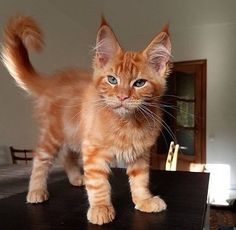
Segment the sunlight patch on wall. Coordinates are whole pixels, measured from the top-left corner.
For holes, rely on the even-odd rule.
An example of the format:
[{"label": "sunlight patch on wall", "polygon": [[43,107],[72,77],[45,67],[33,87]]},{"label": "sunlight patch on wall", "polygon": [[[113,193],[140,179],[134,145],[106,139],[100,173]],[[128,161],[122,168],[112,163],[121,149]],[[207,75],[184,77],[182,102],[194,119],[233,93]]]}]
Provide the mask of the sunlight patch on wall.
[{"label": "sunlight patch on wall", "polygon": [[226,164],[206,164],[206,170],[211,173],[210,174],[209,190],[209,194],[208,203],[215,205],[228,205],[227,199],[229,199],[230,179],[230,166]]}]

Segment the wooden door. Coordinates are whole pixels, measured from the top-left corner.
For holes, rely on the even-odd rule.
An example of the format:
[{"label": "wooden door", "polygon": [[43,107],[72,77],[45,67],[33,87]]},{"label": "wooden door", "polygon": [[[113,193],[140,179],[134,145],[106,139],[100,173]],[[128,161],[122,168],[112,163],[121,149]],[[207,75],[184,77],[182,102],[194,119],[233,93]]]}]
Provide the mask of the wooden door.
[{"label": "wooden door", "polygon": [[169,77],[168,82],[168,90],[162,98],[161,106],[163,113],[162,131],[155,147],[152,152],[151,165],[153,168],[164,169],[169,146],[169,145],[172,140],[180,145],[180,149],[178,159],[177,170],[189,171],[192,166],[200,166],[206,162],[206,60],[198,60],[196,61],[175,62],[172,73]]}]

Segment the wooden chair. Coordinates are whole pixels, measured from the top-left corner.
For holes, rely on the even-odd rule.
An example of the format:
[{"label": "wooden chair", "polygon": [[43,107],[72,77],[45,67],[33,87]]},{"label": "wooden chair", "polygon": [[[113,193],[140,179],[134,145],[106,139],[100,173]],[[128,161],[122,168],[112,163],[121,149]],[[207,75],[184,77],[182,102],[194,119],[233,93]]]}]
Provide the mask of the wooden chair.
[{"label": "wooden chair", "polygon": [[173,141],[170,144],[169,151],[167,157],[166,163],[165,165],[165,169],[169,171],[176,171],[177,165],[177,160],[178,156],[179,146],[178,144],[175,145]]},{"label": "wooden chair", "polygon": [[16,149],[11,146],[10,145],[10,150],[13,164],[17,164],[18,161],[24,161],[27,165],[30,160],[31,162],[33,158],[32,155],[32,150],[20,149]]}]

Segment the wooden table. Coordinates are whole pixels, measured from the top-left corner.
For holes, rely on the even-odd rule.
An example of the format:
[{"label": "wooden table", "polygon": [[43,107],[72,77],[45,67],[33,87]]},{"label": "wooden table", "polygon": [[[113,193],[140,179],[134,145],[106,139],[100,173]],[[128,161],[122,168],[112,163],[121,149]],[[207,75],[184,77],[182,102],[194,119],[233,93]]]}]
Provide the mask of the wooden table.
[{"label": "wooden table", "polygon": [[86,216],[88,205],[86,192],[83,187],[77,188],[71,186],[66,178],[60,180],[56,182],[49,183],[50,200],[42,204],[34,205],[25,203],[26,192],[11,196],[0,200],[0,228],[6,230],[18,230],[22,229],[26,230],[30,229],[37,230],[47,230],[51,229],[60,230],[65,229],[70,230],[74,229],[78,230],[89,229],[118,229],[137,230],[150,229],[165,230],[169,229],[174,230],[194,230],[203,229],[208,188],[209,174],[203,173],[178,172],[160,171],[151,171],[150,184],[151,190],[155,195],[158,194],[165,200],[168,206],[166,211],[159,213],[143,213],[134,209],[129,190],[128,180],[124,169],[114,169],[111,177],[112,193],[112,199],[116,212],[116,219],[111,223],[101,227],[88,223]]}]

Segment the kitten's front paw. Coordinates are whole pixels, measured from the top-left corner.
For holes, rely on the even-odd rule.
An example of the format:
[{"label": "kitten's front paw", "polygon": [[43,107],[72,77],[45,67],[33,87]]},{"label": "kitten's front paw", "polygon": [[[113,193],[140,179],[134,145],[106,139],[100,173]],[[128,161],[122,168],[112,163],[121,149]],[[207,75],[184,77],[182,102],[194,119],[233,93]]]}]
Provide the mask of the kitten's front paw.
[{"label": "kitten's front paw", "polygon": [[135,209],[137,209],[141,211],[150,213],[151,212],[160,212],[166,209],[167,207],[166,203],[160,198],[157,196],[155,196],[144,200],[138,201],[135,206]]},{"label": "kitten's front paw", "polygon": [[80,175],[81,176],[77,176],[69,179],[70,183],[74,186],[83,186],[84,184],[84,177]]},{"label": "kitten's front paw", "polygon": [[29,191],[27,195],[27,198],[26,199],[28,203],[41,203],[47,200],[48,200],[49,196],[49,194],[47,190],[40,189],[36,189],[38,190]]},{"label": "kitten's front paw", "polygon": [[90,207],[88,211],[87,216],[88,219],[91,223],[100,225],[111,222],[115,217],[115,211],[112,205],[108,206],[104,205],[99,205],[101,206],[96,206]]}]

